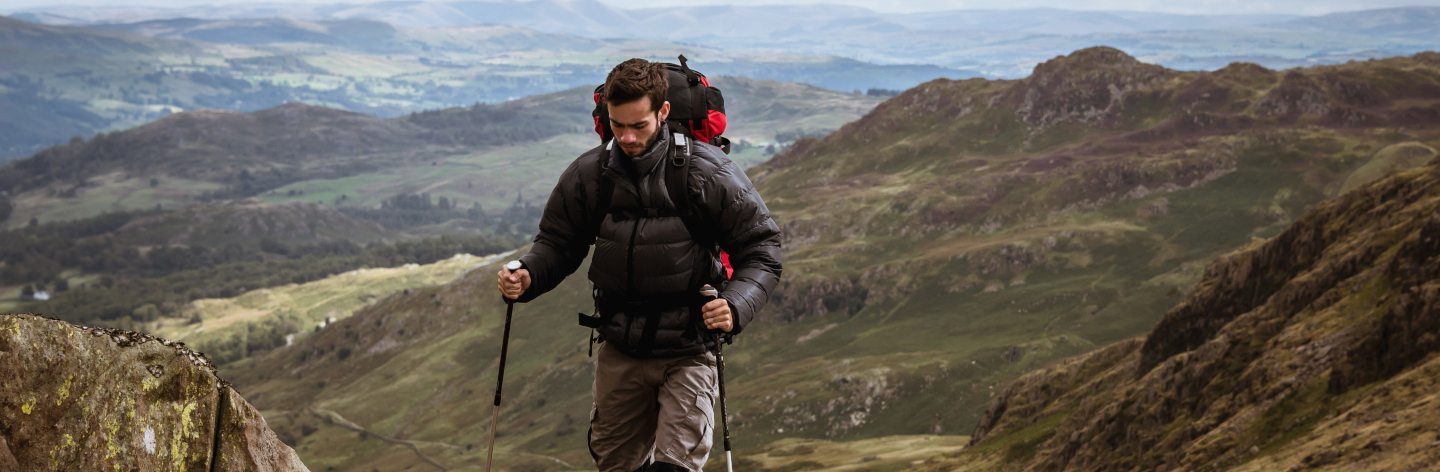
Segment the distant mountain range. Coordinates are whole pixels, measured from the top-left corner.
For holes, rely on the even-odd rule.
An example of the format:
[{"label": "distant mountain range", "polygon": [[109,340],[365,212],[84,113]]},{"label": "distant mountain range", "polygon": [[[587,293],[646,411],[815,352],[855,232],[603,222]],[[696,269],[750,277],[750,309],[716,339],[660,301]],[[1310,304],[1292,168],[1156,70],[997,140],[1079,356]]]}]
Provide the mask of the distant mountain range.
[{"label": "distant mountain range", "polygon": [[1236,28],[1295,20],[1300,15],[1187,15],[1124,11],[1078,11],[1058,9],[964,10],[900,14],[887,14],[860,7],[820,4],[748,6],[725,5],[630,9],[613,7],[596,0],[502,0],[445,2],[428,1],[382,2],[367,4],[287,4],[265,3],[235,4],[194,7],[48,7],[20,10],[14,16],[31,21],[59,24],[125,23],[164,18],[237,19],[274,16],[309,20],[372,19],[407,27],[437,27],[479,24],[509,24],[533,29],[599,37],[665,37],[676,39],[721,36],[768,35],[804,24],[810,27],[870,21],[910,30],[993,30],[1056,34],[1128,33],[1159,30]]},{"label": "distant mountain range", "polygon": [[1440,7],[1415,7],[1335,13],[1311,18],[1297,15],[1186,15],[1129,11],[1076,11],[1056,9],[962,10],[901,14],[882,13],[859,7],[831,5],[711,6],[632,9],[612,7],[595,0],[501,0],[449,2],[384,2],[368,4],[250,4],[173,8],[42,8],[16,12],[19,18],[56,24],[130,23],[165,18],[242,19],[280,17],[317,21],[371,19],[405,27],[429,28],[484,24],[502,24],[544,32],[598,38],[637,38],[688,43],[737,51],[778,50],[793,54],[833,54],[863,61],[894,64],[928,64],[979,71],[991,77],[1022,77],[1038,62],[1084,47],[1109,44],[1145,60],[1183,69],[1215,69],[1235,60],[1248,60],[1278,68],[1416,53],[1440,46]]},{"label": "distant mountain range", "polygon": [[1052,9],[926,12],[922,14],[885,14],[861,8],[826,5],[617,9],[593,0],[492,1],[488,2],[386,2],[362,5],[242,4],[184,8],[52,7],[14,12],[0,21],[0,123],[12,131],[0,134],[0,158],[24,156],[72,137],[132,127],[174,112],[202,107],[252,111],[298,100],[386,117],[420,110],[498,102],[600,82],[611,65],[630,56],[671,61],[682,52],[705,73],[805,83],[840,91],[899,90],[936,78],[1024,77],[1045,60],[1096,44],[1114,47],[1143,61],[1181,70],[1215,70],[1233,62],[1251,62],[1276,69],[1405,55],[1440,48],[1440,8],[1395,8],[1306,17],[1278,15],[1195,16],[1136,12],[1083,12]]}]

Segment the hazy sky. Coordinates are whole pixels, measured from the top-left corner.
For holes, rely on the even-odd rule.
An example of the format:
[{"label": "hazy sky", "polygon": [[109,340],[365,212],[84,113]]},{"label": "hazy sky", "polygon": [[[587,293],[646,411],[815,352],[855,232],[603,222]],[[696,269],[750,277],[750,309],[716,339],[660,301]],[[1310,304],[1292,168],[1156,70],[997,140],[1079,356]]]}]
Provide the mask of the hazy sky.
[{"label": "hazy sky", "polygon": [[[1343,11],[1419,5],[1440,6],[1440,0],[1210,0],[1194,2],[1177,2],[1169,0],[1092,0],[1083,2],[1048,0],[836,0],[814,1],[738,0],[690,0],[683,3],[690,5],[711,4],[757,5],[770,4],[827,3],[860,6],[884,12],[907,12],[961,9],[1059,8],[1066,9],[1147,11],[1192,14],[1258,14],[1262,13],[1315,15]],[[94,6],[189,6],[230,3],[276,3],[272,1],[241,2],[206,0],[56,0],[6,0],[0,11],[10,11],[59,4]],[[622,8],[657,7],[676,4],[666,0],[600,0],[604,3]],[[283,3],[373,3],[367,1],[304,0],[291,0]]]}]

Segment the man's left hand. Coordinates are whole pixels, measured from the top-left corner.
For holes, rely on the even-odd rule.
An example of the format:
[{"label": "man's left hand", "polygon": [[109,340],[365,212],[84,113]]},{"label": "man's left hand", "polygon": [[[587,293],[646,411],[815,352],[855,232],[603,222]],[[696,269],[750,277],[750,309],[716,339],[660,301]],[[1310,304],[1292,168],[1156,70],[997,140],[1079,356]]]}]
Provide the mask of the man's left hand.
[{"label": "man's left hand", "polygon": [[728,302],[724,299],[718,298],[707,303],[702,307],[703,313],[703,318],[708,329],[720,329],[725,332],[729,332],[733,329],[732,314]]}]

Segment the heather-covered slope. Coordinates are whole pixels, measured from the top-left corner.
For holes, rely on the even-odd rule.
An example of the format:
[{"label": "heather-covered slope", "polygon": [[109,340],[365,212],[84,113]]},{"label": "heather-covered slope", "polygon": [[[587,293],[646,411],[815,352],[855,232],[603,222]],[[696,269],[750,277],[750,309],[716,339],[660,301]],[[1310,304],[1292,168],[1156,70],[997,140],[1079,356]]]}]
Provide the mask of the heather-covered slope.
[{"label": "heather-covered slope", "polygon": [[1193,294],[1172,309],[1146,338],[1126,340],[1020,378],[1001,393],[975,433],[972,452],[924,470],[1146,471],[1151,470],[1430,470],[1440,464],[1435,432],[1440,426],[1440,404],[1433,402],[1440,383],[1440,344],[1434,335],[1440,328],[1440,161],[1388,177],[1317,206],[1280,234],[1212,262]]}]

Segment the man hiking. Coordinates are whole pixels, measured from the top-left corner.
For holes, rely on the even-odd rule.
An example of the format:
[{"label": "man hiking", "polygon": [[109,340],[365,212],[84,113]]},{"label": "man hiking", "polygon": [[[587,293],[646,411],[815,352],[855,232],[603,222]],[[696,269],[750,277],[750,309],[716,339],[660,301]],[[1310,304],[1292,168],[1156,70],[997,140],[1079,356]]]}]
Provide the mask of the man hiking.
[{"label": "man hiking", "polygon": [[[597,317],[593,324],[603,339],[595,370],[589,448],[600,472],[700,471],[711,449],[716,381],[713,329],[736,336],[767,301],[781,274],[780,231],[746,174],[718,148],[681,135],[667,123],[671,107],[666,65],[632,58],[616,66],[607,77],[602,94],[614,138],[577,158],[562,174],[547,203],[532,249],[519,259],[523,268],[499,272],[498,288],[506,298],[525,303],[552,289],[581,265],[592,243],[595,249],[588,275],[595,288]],[[706,302],[698,292],[706,284],[721,288],[719,298]],[[727,253],[734,273],[728,280],[720,259],[720,251]],[[687,194],[669,191],[679,181]],[[677,204],[675,194],[689,201]]]}]

